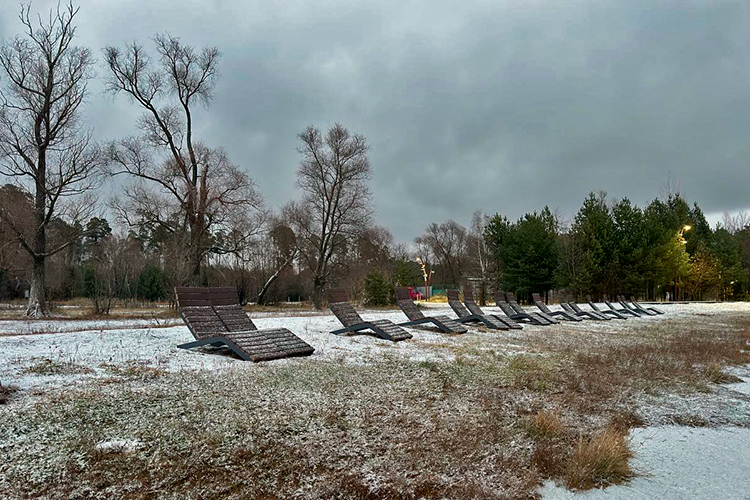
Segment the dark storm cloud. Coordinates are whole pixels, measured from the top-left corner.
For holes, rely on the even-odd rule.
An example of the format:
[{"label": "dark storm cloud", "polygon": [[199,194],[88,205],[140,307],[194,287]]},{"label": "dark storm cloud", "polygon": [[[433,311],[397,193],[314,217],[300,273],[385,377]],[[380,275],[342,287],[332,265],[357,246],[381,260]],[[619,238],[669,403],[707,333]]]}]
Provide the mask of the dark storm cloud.
[{"label": "dark storm cloud", "polygon": [[[309,123],[324,128],[336,121],[367,136],[372,148],[373,182],[378,222],[390,228],[400,240],[411,241],[429,222],[453,218],[467,225],[475,207],[515,217],[548,204],[570,217],[590,190],[599,190],[643,204],[657,196],[670,171],[691,200],[697,200],[707,213],[748,208],[750,97],[750,6],[749,2],[631,0],[554,2],[550,1],[385,3],[333,1],[319,3],[218,1],[167,2],[99,0],[82,3],[79,27],[80,42],[98,51],[106,44],[122,45],[135,38],[150,48],[150,36],[165,30],[193,45],[215,44],[222,50],[221,78],[212,107],[200,115],[200,134],[210,145],[221,146],[258,181],[269,204],[275,207],[296,196],[293,177],[298,164],[295,135]],[[89,100],[87,115],[102,140],[133,134],[138,111],[123,98],[104,97],[99,86]],[[18,29],[15,5],[0,6],[0,29],[4,37]],[[52,3],[34,2],[34,10],[44,10]]]}]

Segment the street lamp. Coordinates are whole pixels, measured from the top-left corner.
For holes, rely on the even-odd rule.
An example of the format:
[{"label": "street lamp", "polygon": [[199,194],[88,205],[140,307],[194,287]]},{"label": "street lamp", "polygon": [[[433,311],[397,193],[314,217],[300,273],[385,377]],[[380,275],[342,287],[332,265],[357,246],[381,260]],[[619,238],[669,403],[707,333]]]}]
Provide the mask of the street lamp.
[{"label": "street lamp", "polygon": [[[684,234],[692,229],[692,225],[686,224],[679,230],[678,234],[680,239],[680,242],[684,245],[688,244],[685,238],[684,239]],[[677,278],[675,275],[674,280],[674,295],[673,300],[676,301],[677,299]]]},{"label": "street lamp", "polygon": [[428,273],[426,269],[426,263],[417,255],[416,260],[420,265],[424,280],[424,298],[427,299],[428,297],[427,287],[428,285],[428,280],[431,276],[433,272],[432,270]]}]

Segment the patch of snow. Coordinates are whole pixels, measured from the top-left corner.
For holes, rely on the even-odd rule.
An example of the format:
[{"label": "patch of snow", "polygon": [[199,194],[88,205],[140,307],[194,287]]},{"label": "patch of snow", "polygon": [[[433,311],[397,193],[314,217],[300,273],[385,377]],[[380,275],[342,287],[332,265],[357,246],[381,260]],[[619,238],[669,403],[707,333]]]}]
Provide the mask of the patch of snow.
[{"label": "patch of snow", "polygon": [[750,499],[750,429],[746,428],[699,428],[674,426],[633,429],[631,433],[631,445],[635,453],[634,467],[641,475],[627,484],[613,486],[603,489],[574,493],[549,481],[539,490],[543,500],[616,500],[621,499],[702,500],[708,499],[737,500]]},{"label": "patch of snow", "polygon": [[750,396],[750,379],[746,379],[741,382],[725,385],[728,389]]},{"label": "patch of snow", "polygon": [[160,319],[144,318],[135,318],[131,319],[108,319],[86,320],[59,320],[55,319],[45,320],[24,319],[20,320],[0,320],[0,335],[7,334],[15,335],[49,333],[72,332],[88,330],[108,330],[134,328],[152,328],[167,325],[176,325],[184,323],[178,318]]},{"label": "patch of snow", "polygon": [[116,439],[114,440],[110,440],[97,443],[95,447],[96,451],[107,454],[121,453],[126,454],[132,453],[144,447],[142,442],[135,440]]}]

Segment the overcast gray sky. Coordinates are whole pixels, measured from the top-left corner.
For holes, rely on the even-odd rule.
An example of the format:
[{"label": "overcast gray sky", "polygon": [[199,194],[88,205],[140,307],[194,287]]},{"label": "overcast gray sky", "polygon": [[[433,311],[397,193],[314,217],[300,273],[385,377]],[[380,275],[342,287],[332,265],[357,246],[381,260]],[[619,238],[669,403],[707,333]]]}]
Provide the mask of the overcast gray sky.
[{"label": "overcast gray sky", "polygon": [[[152,49],[151,35],[166,31],[195,46],[216,45],[222,52],[215,102],[199,115],[199,136],[211,146],[221,146],[257,181],[269,205],[276,207],[297,196],[293,178],[298,165],[296,134],[309,124],[325,128],[337,121],[370,139],[377,223],[387,226],[400,241],[411,241],[430,222],[452,218],[467,225],[475,208],[515,218],[548,204],[570,218],[590,190],[605,190],[615,198],[627,196],[641,206],[657,196],[671,171],[690,201],[697,201],[714,222],[722,211],[750,208],[750,2],[711,0],[567,0],[375,2],[347,0],[268,2],[233,0],[87,0],[79,2],[78,41],[99,54],[105,45],[123,46],[134,39]],[[123,97],[105,96],[100,83],[94,86],[85,112],[99,139],[106,140],[134,134],[138,110]],[[0,35],[4,39],[19,32],[17,2],[0,3]],[[32,9],[43,13],[57,2],[35,1]]]}]

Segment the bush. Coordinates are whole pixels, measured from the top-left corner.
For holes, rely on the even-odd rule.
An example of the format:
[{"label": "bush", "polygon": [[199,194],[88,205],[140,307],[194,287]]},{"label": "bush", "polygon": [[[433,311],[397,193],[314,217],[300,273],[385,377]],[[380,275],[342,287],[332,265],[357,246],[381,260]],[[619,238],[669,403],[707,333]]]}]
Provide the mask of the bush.
[{"label": "bush", "polygon": [[364,304],[369,305],[379,306],[392,304],[392,295],[390,283],[386,276],[374,266],[369,269],[365,279],[365,284],[364,289],[365,295]]},{"label": "bush", "polygon": [[163,280],[163,272],[159,267],[151,265],[145,268],[139,276],[138,285],[138,296],[149,301],[155,301],[164,298],[166,294],[164,289]]}]

